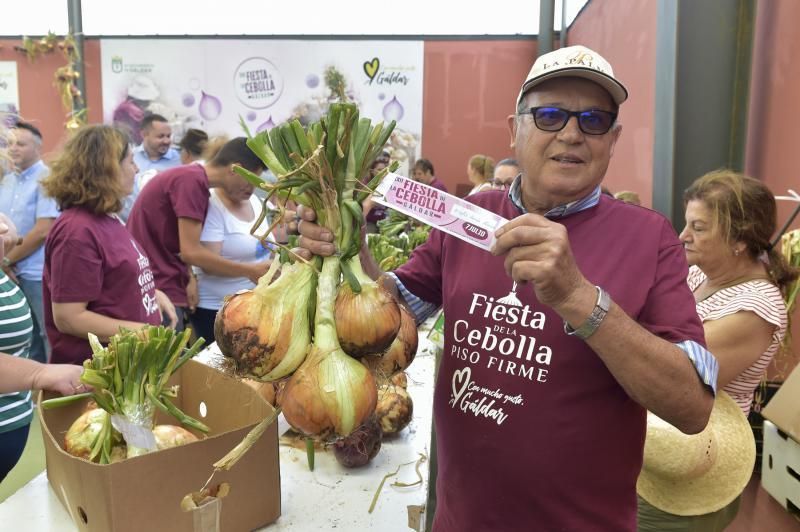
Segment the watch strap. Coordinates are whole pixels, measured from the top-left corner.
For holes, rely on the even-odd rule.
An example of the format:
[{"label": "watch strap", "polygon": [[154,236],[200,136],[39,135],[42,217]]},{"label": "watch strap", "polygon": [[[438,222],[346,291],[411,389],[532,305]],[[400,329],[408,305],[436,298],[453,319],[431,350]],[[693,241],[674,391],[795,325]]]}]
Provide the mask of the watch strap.
[{"label": "watch strap", "polygon": [[596,287],[598,295],[596,303],[590,315],[578,328],[574,329],[565,321],[564,324],[564,330],[567,335],[576,336],[584,340],[588,339],[598,328],[609,311],[611,302],[609,294],[599,286]]}]

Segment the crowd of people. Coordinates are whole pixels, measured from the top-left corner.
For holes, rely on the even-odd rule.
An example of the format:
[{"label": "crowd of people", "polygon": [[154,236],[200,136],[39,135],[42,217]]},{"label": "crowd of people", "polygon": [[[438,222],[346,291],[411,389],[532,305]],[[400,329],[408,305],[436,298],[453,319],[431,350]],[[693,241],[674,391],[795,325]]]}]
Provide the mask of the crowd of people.
[{"label": "crowd of people", "polygon": [[[798,275],[770,243],[776,227],[775,199],[762,182],[725,169],[702,176],[685,192],[686,226],[678,236],[665,216],[643,207],[635,193],[603,194],[601,186],[623,125],[616,119],[629,94],[606,60],[592,50],[577,46],[556,50],[537,59],[523,83],[508,122],[514,159],[475,155],[468,160],[469,201],[511,220],[498,230],[491,254],[436,230],[399,270],[382,273],[367,252],[361,255],[367,272],[392,290],[421,321],[441,306],[446,316],[444,350],[433,400],[439,453],[435,530],[647,530],[646,523],[685,523],[710,517],[675,515],[634,489],[642,466],[648,411],[687,435],[703,432],[721,394],[729,394],[746,415],[756,386],[787,332],[783,290]],[[188,130],[176,149],[168,120],[150,113],[140,123],[141,145],[133,147],[127,134],[113,126],[89,125],[74,133],[49,168],[41,161],[42,134],[31,123],[17,123],[9,152],[14,166],[0,184],[0,233],[3,237],[0,289],[0,442],[0,454],[24,444],[31,412],[29,388],[37,387],[72,393],[80,390],[78,365],[90,355],[87,332],[106,340],[120,329],[159,323],[182,329],[189,322],[199,335],[213,342],[213,321],[225,295],[251,287],[268,270],[273,243],[286,243],[283,232],[261,242],[249,230],[262,205],[252,186],[232,169],[237,165],[257,174],[266,169],[241,138],[212,140],[201,130]],[[299,211],[300,255],[328,255],[337,252],[309,209]],[[447,192],[431,161],[422,157],[408,171],[415,180]],[[482,408],[465,390],[489,390],[503,398],[494,408]],[[368,229],[373,230],[386,211],[369,200],[364,204]],[[714,513],[714,523],[728,523],[737,510],[738,498]],[[375,160],[364,183],[391,163],[386,153]],[[517,312],[503,307],[512,292]]]}]

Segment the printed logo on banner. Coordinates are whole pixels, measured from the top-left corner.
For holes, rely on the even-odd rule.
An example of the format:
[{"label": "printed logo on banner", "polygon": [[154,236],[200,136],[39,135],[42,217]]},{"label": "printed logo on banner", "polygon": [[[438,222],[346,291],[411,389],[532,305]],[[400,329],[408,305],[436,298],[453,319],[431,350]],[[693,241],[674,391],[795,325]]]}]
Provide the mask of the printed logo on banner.
[{"label": "printed logo on banner", "polygon": [[113,56],[111,62],[111,68],[113,73],[121,73],[123,70],[123,60],[121,56]]},{"label": "printed logo on banner", "polygon": [[406,86],[409,82],[409,73],[415,69],[412,67],[406,67],[396,66],[381,68],[381,60],[377,57],[363,63],[363,70],[368,79],[365,82],[365,84],[383,86],[401,85]]},{"label": "printed logo on banner", "polygon": [[281,95],[284,83],[281,73],[273,63],[263,57],[250,57],[239,64],[234,73],[234,87],[236,95],[240,102],[253,109],[263,109],[269,107],[278,101]]}]

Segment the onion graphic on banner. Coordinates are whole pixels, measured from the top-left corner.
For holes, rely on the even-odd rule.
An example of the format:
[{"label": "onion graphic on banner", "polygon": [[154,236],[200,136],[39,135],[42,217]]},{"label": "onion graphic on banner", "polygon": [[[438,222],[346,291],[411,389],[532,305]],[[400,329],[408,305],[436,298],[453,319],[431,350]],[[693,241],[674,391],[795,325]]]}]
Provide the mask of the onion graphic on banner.
[{"label": "onion graphic on banner", "polygon": [[384,107],[383,112],[383,116],[385,120],[389,121],[393,120],[399,122],[402,118],[404,114],[404,110],[403,106],[399,103],[396,96],[394,96],[391,101],[387,103]]},{"label": "onion graphic on banner", "polygon": [[222,104],[219,98],[201,91],[202,97],[199,104],[199,114],[206,120],[214,120],[221,114]]}]

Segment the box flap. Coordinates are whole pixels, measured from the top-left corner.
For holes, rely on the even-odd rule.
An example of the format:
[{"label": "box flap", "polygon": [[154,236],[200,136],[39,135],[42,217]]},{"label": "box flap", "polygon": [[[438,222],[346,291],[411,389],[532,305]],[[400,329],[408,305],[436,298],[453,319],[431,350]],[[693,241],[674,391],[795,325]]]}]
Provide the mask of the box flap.
[{"label": "box flap", "polygon": [[782,431],[790,435],[795,441],[800,442],[800,365],[798,365],[784,382],[774,396],[762,411],[763,417],[769,420],[773,423]]}]

